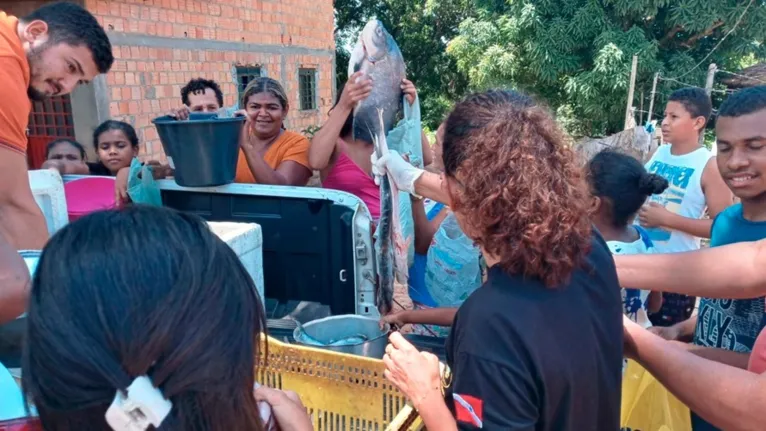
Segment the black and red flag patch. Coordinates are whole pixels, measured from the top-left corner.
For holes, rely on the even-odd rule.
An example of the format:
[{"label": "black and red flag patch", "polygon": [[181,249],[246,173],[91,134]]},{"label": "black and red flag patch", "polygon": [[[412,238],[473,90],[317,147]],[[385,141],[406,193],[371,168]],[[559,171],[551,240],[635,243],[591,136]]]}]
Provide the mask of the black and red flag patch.
[{"label": "black and red flag patch", "polygon": [[483,401],[480,399],[472,396],[453,393],[453,399],[457,421],[462,423],[471,424],[477,428],[483,428]]}]

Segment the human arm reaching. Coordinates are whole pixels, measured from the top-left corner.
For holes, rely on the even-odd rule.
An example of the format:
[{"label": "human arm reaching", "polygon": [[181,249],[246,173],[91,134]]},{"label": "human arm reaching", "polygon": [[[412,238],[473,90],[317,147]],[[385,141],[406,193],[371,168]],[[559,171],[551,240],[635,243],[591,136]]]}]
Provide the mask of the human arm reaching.
[{"label": "human arm reaching", "polygon": [[[402,81],[401,88],[407,101],[411,105],[413,105],[417,97],[417,90],[414,84],[409,79],[403,79]],[[433,161],[433,156],[429,142],[423,130],[421,130],[421,144],[423,159],[423,166],[429,166]]]},{"label": "human arm reaching", "polygon": [[417,196],[421,196],[445,204],[449,204],[449,197],[446,192],[442,187],[442,180],[441,175],[429,172],[415,167],[403,159],[401,155],[393,150],[379,159],[373,151],[371,158],[376,183],[378,183],[380,178],[387,173],[390,173],[394,182],[399,190],[404,191]]},{"label": "human arm reaching", "polygon": [[392,324],[401,327],[408,324],[418,324],[448,327],[453,324],[458,308],[433,308],[429,309],[405,310],[384,316],[381,322]]},{"label": "human arm reaching", "polygon": [[372,81],[361,72],[356,72],[349,79],[345,85],[339,101],[331,111],[328,120],[316,133],[311,140],[308,156],[312,169],[321,171],[326,169],[335,155],[338,140],[342,129],[357,103],[367,98],[372,90]]},{"label": "human arm reaching", "polygon": [[28,79],[19,65],[18,59],[3,55],[0,59],[0,82],[4,83],[3,98],[0,102],[0,234],[15,250],[28,249],[42,249],[48,239],[48,229],[42,211],[35,201],[29,182],[27,154],[27,138],[25,134],[29,115],[29,100],[26,86],[22,84]]},{"label": "human arm reaching", "polygon": [[[757,374],[709,360],[689,352],[682,346],[666,341],[644,329],[628,319],[623,318],[624,328],[625,354],[638,362],[683,403],[700,416],[718,428],[736,431],[751,431],[762,430],[766,419],[766,410],[762,408],[766,403],[766,374]],[[723,397],[710,397],[711,393],[727,394]]]},{"label": "human arm reaching", "polygon": [[667,254],[619,255],[614,257],[621,285],[641,289],[677,293],[697,297],[743,299],[755,298],[766,295],[766,253],[766,239],[755,242],[745,242],[691,252]]}]

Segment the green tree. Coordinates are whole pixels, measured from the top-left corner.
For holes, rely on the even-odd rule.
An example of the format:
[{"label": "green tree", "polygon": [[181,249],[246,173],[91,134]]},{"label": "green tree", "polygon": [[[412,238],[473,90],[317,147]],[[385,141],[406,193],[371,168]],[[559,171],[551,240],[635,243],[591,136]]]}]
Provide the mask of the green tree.
[{"label": "green tree", "polygon": [[[459,35],[450,41],[447,51],[456,61],[458,70],[468,75],[471,88],[478,89],[501,86],[518,88],[534,94],[549,104],[570,133],[579,136],[613,133],[622,129],[632,56],[638,55],[636,106],[642,89],[648,98],[654,73],[686,83],[703,87],[708,64],[715,61],[721,69],[738,70],[745,58],[766,59],[766,48],[763,43],[766,35],[766,1],[757,0],[476,0],[476,14],[460,23]],[[667,93],[683,85],[667,79],[661,86],[655,102],[655,114],[661,114]]]},{"label": "green tree", "polygon": [[434,130],[456,100],[464,95],[468,85],[467,75],[458,70],[457,60],[446,52],[447,42],[458,35],[459,25],[464,19],[472,15],[475,9],[471,0],[335,0],[336,32],[336,78],[339,86],[346,82],[349,57],[347,46],[353,46],[360,30],[369,19],[376,18],[380,20],[398,43],[404,57],[407,68],[408,78],[414,82],[419,91],[424,125]]}]

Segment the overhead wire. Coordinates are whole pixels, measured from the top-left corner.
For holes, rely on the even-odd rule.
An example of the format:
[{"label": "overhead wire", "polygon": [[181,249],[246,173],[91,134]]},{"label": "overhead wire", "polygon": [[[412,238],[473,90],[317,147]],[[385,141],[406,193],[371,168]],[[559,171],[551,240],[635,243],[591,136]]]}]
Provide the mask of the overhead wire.
[{"label": "overhead wire", "polygon": [[754,2],[754,0],[750,0],[748,4],[733,26],[703,59],[693,67],[686,72],[671,79],[679,79],[689,74],[695,70],[706,61],[727,38],[731,33],[733,33],[742,21],[747,12]]},{"label": "overhead wire", "polygon": [[722,73],[738,77],[744,79],[753,81],[758,82],[762,84],[766,84],[766,80],[763,80],[753,76],[749,76],[724,70],[717,70],[716,73]]}]

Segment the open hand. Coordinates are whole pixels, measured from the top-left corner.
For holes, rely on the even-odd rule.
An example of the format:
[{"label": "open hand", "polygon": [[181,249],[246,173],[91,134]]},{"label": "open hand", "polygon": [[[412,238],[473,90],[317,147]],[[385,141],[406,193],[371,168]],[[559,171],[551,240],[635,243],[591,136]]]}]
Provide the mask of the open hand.
[{"label": "open hand", "polygon": [[359,102],[367,98],[370,94],[373,88],[373,84],[371,78],[360,71],[353,74],[348,80],[344,87],[339,104],[350,110],[353,110]]},{"label": "open hand", "polygon": [[434,355],[427,352],[420,352],[398,332],[393,332],[389,338],[390,343],[386,348],[386,352],[383,359],[386,369],[383,375],[400,390],[413,404],[416,409],[427,399],[431,397],[441,397],[441,385],[439,359]]},{"label": "open hand", "polygon": [[641,225],[647,227],[666,227],[668,218],[668,217],[673,214],[661,205],[655,202],[649,202],[640,209],[639,214],[639,220]]}]

